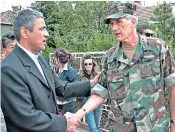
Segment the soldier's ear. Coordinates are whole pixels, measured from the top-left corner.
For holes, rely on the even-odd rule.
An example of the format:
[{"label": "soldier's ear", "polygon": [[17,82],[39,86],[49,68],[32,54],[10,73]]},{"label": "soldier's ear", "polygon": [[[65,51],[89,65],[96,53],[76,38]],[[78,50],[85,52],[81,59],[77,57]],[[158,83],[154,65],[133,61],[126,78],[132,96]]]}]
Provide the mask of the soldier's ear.
[{"label": "soldier's ear", "polygon": [[137,18],[133,17],[132,19],[131,17],[132,26],[133,28],[136,27],[137,23]]},{"label": "soldier's ear", "polygon": [[24,38],[28,38],[28,32],[30,32],[27,28],[23,27],[20,29],[21,36]]}]

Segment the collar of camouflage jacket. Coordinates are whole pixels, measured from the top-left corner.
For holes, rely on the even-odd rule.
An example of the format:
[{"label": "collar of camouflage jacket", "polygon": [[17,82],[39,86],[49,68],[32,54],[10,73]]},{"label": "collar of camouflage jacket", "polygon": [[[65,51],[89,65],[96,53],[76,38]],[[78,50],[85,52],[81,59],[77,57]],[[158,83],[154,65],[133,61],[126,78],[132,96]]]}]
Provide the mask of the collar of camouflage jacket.
[{"label": "collar of camouflage jacket", "polygon": [[138,34],[139,36],[139,43],[136,48],[132,61],[129,60],[125,54],[123,50],[121,45],[123,44],[120,42],[116,45],[115,50],[113,52],[109,61],[112,60],[110,61],[116,60],[126,64],[126,65],[130,65],[130,66],[134,64],[144,56],[145,51],[149,51],[155,53],[153,54],[157,54],[157,52],[149,46],[146,38],[145,37]]}]

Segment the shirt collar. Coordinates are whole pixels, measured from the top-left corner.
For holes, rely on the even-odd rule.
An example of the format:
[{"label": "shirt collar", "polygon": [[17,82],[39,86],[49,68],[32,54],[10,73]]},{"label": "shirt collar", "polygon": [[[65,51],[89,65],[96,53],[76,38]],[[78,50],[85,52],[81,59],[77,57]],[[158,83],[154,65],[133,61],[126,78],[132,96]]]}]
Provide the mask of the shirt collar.
[{"label": "shirt collar", "polygon": [[142,45],[143,47],[143,41],[142,43],[143,39],[143,36],[142,38],[140,34],[138,34],[139,38],[139,41],[136,47],[134,55],[132,60],[130,61],[126,56],[124,53],[123,49],[120,47],[122,47],[122,43],[120,42],[118,43],[117,52],[118,50],[117,55],[117,60],[124,63],[128,65],[132,65],[133,64],[137,61],[143,56],[143,50]]},{"label": "shirt collar", "polygon": [[60,67],[59,69],[59,73],[63,73],[61,72],[69,70],[68,69],[68,63],[65,63],[63,70],[61,71]]},{"label": "shirt collar", "polygon": [[63,70],[68,70],[68,65],[67,62],[64,66]]},{"label": "shirt collar", "polygon": [[39,51],[37,55],[35,54],[34,54],[25,48],[21,45],[17,43],[18,46],[22,49],[29,55],[32,60],[34,60],[38,59],[38,58],[40,54],[40,53]]}]

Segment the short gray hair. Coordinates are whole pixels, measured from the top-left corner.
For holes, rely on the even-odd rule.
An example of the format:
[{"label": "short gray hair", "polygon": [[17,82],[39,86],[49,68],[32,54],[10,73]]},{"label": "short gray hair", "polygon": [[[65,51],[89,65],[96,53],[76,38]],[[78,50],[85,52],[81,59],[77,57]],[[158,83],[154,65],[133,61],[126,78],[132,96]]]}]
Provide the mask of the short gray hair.
[{"label": "short gray hair", "polygon": [[130,18],[135,18],[136,20],[136,26],[138,23],[138,17],[133,15],[127,15],[126,18],[128,20],[132,19]]},{"label": "short gray hair", "polygon": [[21,36],[20,31],[21,28],[24,27],[31,31],[32,32],[34,28],[34,23],[36,18],[44,18],[43,14],[42,13],[32,9],[28,8],[26,9],[21,10],[15,18],[14,21],[13,29],[16,37],[17,41],[19,41]]}]

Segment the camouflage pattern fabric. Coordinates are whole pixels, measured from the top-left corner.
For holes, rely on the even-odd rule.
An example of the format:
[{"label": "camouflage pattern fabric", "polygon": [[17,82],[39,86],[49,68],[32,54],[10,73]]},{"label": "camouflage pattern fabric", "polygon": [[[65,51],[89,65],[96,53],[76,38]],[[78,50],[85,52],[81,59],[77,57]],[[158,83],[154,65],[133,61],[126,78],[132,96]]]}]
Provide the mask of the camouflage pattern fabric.
[{"label": "camouflage pattern fabric", "polygon": [[109,118],[108,125],[110,129],[110,132],[169,132],[170,120],[170,116],[167,111],[165,103],[165,97],[164,88],[168,82],[175,82],[171,76],[175,71],[175,64],[171,56],[171,54],[165,42],[156,38],[145,38],[139,35],[139,43],[137,47],[132,61],[127,58],[121,47],[121,43],[110,49],[105,55],[102,60],[102,67],[103,72],[100,83],[102,86],[107,87],[110,92],[111,100],[111,108],[108,117]]}]

